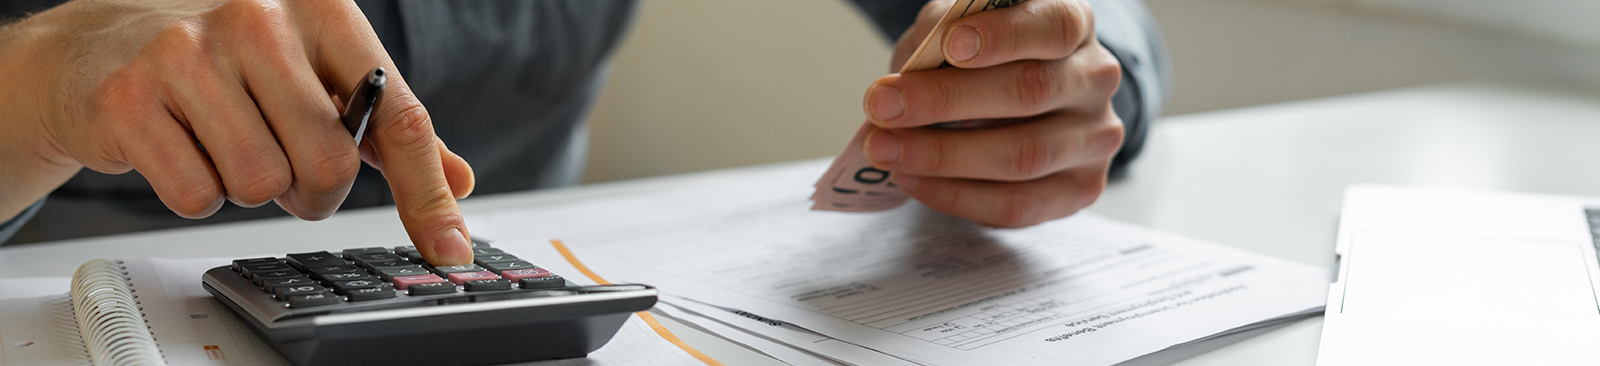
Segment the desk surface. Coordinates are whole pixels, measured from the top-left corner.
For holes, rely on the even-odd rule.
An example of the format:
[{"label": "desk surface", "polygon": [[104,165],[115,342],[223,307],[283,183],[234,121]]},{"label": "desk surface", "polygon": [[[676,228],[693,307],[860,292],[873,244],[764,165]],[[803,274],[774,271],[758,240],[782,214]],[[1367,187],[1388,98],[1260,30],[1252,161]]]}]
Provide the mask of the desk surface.
[{"label": "desk surface", "polygon": [[[1091,210],[1109,217],[1326,268],[1333,268],[1332,246],[1343,188],[1352,183],[1383,183],[1480,188],[1600,197],[1600,143],[1600,97],[1494,84],[1469,84],[1415,88],[1170,117],[1153,126],[1145,153],[1122,180],[1113,182]],[[330,241],[399,242],[408,241],[391,207],[340,212],[336,217],[320,222],[302,222],[288,218],[0,248],[0,278],[71,275],[78,265],[92,258],[153,257],[222,257],[327,249]],[[545,205],[694,185],[772,169],[792,168],[794,164],[775,164],[543,191],[472,197],[461,202],[466,215],[501,209]],[[1172,364],[1188,366],[1253,364],[1314,365],[1322,319],[1312,318]],[[731,364],[781,364],[733,344],[669,321],[669,327],[699,349]]]}]

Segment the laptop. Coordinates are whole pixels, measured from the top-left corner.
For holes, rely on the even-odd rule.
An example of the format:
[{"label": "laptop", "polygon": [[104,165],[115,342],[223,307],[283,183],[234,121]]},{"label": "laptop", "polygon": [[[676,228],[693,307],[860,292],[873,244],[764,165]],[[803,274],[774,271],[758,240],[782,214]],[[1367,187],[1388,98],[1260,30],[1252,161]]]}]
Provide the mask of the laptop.
[{"label": "laptop", "polygon": [[1423,365],[1600,365],[1600,271],[1595,253],[1600,241],[1600,198],[1523,194],[1452,189],[1369,185],[1357,185],[1346,189],[1335,249],[1340,258],[1337,281],[1331,285],[1318,359],[1318,366]]}]

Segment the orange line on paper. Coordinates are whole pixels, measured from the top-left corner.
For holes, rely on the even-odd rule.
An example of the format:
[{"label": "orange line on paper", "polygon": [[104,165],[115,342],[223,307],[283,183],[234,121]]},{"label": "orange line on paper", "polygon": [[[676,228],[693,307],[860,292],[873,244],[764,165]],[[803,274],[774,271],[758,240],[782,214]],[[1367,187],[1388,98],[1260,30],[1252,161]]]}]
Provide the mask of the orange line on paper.
[{"label": "orange line on paper", "polygon": [[[664,339],[710,366],[724,366],[720,362],[685,343],[657,321],[647,310],[634,313],[645,322],[659,335]],[[554,248],[572,265],[582,273],[595,282],[604,285],[612,284],[591,270],[575,257],[569,249],[558,239],[549,240]]]}]

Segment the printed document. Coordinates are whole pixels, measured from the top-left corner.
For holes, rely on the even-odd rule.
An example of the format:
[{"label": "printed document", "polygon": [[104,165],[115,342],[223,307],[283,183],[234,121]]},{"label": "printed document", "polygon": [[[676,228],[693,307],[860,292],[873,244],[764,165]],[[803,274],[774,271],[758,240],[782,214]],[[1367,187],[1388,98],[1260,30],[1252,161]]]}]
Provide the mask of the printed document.
[{"label": "printed document", "polygon": [[[1318,311],[1325,302],[1326,270],[1124,224],[1086,213],[1024,229],[993,229],[911,204],[880,213],[811,212],[803,187],[772,186],[793,173],[781,170],[765,176],[717,186],[536,209],[505,211],[484,217],[472,230],[511,239],[560,238],[585,263],[614,281],[648,283],[673,296],[795,325],[822,335],[916,363],[932,365],[999,364],[1110,365],[1163,349]],[[737,203],[702,199],[742,194]]]}]

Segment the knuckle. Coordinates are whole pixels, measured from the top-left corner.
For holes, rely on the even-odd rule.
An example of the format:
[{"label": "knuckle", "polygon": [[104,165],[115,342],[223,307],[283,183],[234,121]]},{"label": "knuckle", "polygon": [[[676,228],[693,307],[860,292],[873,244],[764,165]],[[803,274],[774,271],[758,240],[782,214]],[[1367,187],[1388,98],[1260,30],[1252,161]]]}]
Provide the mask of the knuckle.
[{"label": "knuckle", "polygon": [[1119,61],[1107,51],[1097,53],[1097,54],[1085,69],[1085,80],[1092,90],[1100,91],[1102,98],[1108,100],[1120,85],[1123,71]]},{"label": "knuckle", "polygon": [[423,106],[413,100],[403,100],[389,99],[396,102],[408,102],[391,110],[385,118],[387,122],[380,132],[383,141],[417,153],[427,153],[433,139],[433,131],[429,114]]},{"label": "knuckle", "polygon": [[919,202],[930,208],[935,210],[959,215],[962,214],[961,208],[970,206],[959,184],[937,184],[938,181],[924,180],[917,190],[919,194],[916,198]]},{"label": "knuckle", "polygon": [[948,161],[946,157],[950,156],[953,147],[937,136],[920,134],[915,131],[907,131],[899,134],[904,142],[904,148],[907,153],[903,160],[911,164],[915,173],[932,173],[944,171],[947,167]]},{"label": "knuckle", "polygon": [[1008,17],[1000,21],[990,21],[978,28],[987,27],[1000,30],[992,37],[985,37],[984,41],[992,41],[996,54],[1011,58],[1017,57],[1029,53],[1022,47],[1031,47],[1024,42],[1029,38],[1027,33],[1032,27],[1032,16]]},{"label": "knuckle", "polygon": [[249,204],[263,203],[276,197],[288,190],[293,180],[293,174],[287,171],[278,169],[255,169],[247,172],[243,182],[239,182],[238,190],[230,189],[229,194],[234,198]]},{"label": "knuckle", "polygon": [[303,174],[297,178],[302,187],[313,192],[330,192],[338,190],[353,181],[359,170],[360,162],[359,153],[354,149],[341,149],[337,151],[331,151],[320,154],[302,170]]},{"label": "knuckle", "polygon": [[[150,96],[148,84],[143,81],[135,70],[129,69],[123,69],[110,75],[96,87],[88,93],[89,104],[92,110],[114,116],[119,116],[141,104]],[[116,125],[141,121],[139,118],[112,118]]]},{"label": "knuckle", "polygon": [[926,88],[901,88],[907,92],[920,91],[927,93],[928,111],[933,118],[942,118],[953,115],[956,110],[956,104],[959,99],[954,94],[957,90],[944,81],[936,79],[926,82]]},{"label": "knuckle", "polygon": [[1014,99],[1020,108],[1031,114],[1035,114],[1049,110],[1060,89],[1061,77],[1056,69],[1047,63],[1036,61],[1020,62],[1013,89]]},{"label": "knuckle", "polygon": [[1013,179],[1029,180],[1038,178],[1047,174],[1056,159],[1055,155],[1056,146],[1044,134],[1025,134],[1015,145],[1009,166],[1011,170],[1010,174]]},{"label": "knuckle", "polygon": [[1093,29],[1094,18],[1092,9],[1087,3],[1076,1],[1069,2],[1057,2],[1052,4],[1054,13],[1059,14],[1058,18],[1060,35],[1066,46],[1073,49],[1078,45],[1070,42],[1080,42],[1084,41],[1085,36],[1091,33]]},{"label": "knuckle", "polygon": [[1017,195],[1004,199],[998,208],[999,210],[991,225],[1006,228],[1015,228],[1029,226],[1038,223],[1038,201],[1025,195]]},{"label": "knuckle", "polygon": [[413,199],[406,201],[409,203],[398,208],[403,211],[402,217],[419,218],[437,218],[441,217],[450,220],[460,220],[455,201],[447,194],[443,195],[431,195],[427,197],[410,197]]},{"label": "knuckle", "polygon": [[219,9],[215,14],[218,23],[227,28],[230,36],[235,37],[244,45],[254,50],[256,55],[290,55],[288,44],[293,39],[294,31],[285,9],[275,2],[251,0],[253,1],[233,1]]},{"label": "knuckle", "polygon": [[180,193],[173,193],[174,197],[167,197],[166,201],[169,209],[184,217],[191,218],[198,218],[209,215],[210,211],[221,201],[221,193],[216,185],[201,183],[199,184],[183,184],[184,190]]},{"label": "knuckle", "polygon": [[1107,160],[1119,150],[1125,138],[1126,131],[1121,119],[1112,111],[1107,108],[1109,116],[1103,120],[1104,122],[1097,131],[1092,134],[1084,145],[1098,148],[1098,150],[1090,152],[1101,156],[1105,156]]},{"label": "knuckle", "polygon": [[203,26],[199,20],[192,18],[179,18],[168,21],[165,25],[156,35],[149,50],[155,59],[159,63],[158,67],[186,75],[192,75],[204,71],[203,67],[210,66],[204,57],[211,50],[203,34]]}]

